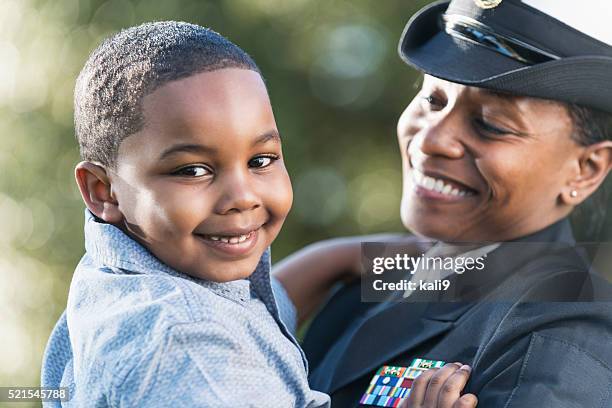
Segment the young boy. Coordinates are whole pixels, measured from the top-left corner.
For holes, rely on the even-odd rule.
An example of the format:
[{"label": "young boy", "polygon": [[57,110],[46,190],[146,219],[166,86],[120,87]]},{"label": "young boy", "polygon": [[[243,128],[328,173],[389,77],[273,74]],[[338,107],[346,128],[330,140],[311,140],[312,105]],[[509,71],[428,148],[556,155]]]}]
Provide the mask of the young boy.
[{"label": "young boy", "polygon": [[295,313],[280,284],[270,280],[269,246],[277,235],[292,203],[292,187],[282,159],[281,142],[264,82],[255,63],[244,51],[213,31],[187,23],[155,22],[128,29],[105,41],[93,52],[78,78],[75,91],[75,128],[83,161],[75,169],[76,180],[85,204],[85,254],[75,271],[66,308],[50,338],[43,362],[42,386],[69,388],[71,406],[165,407],[170,406],[225,407],[328,407],[329,396],[309,389],[305,356],[291,333]]},{"label": "young boy", "polygon": [[[306,358],[293,336],[297,313],[279,282],[270,278],[269,246],[278,233],[293,201],[290,181],[282,159],[281,142],[266,89],[258,67],[245,52],[215,32],[188,23],[158,22],[130,28],[106,40],[91,54],[77,81],[75,92],[75,128],[83,161],[76,166],[75,177],[85,204],[85,254],[74,273],[67,306],[50,337],[44,357],[41,386],[68,388],[69,406],[182,407],[329,407],[329,397],[308,387]],[[306,293],[316,292],[335,276],[313,275],[301,284]],[[425,395],[427,381],[414,389]]]}]

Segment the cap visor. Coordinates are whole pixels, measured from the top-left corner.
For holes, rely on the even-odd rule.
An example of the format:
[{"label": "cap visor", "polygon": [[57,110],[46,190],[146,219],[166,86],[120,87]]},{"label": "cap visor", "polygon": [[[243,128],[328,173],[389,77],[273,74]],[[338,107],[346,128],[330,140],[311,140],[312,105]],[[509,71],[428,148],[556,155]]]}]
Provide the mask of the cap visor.
[{"label": "cap visor", "polygon": [[432,4],[419,12],[408,23],[401,37],[399,50],[401,58],[410,65],[423,72],[450,81],[470,85],[477,85],[498,76],[528,66],[487,48],[462,39],[453,37],[442,30],[439,23],[440,17],[448,7],[448,1]]}]

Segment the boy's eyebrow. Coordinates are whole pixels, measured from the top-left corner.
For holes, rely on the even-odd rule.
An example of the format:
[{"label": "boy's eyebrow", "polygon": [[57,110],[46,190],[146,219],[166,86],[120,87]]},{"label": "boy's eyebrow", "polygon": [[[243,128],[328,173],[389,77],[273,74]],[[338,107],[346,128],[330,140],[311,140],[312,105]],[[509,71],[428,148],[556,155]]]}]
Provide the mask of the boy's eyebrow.
[{"label": "boy's eyebrow", "polygon": [[[158,160],[162,160],[172,155],[180,152],[197,153],[215,153],[217,149],[199,144],[184,143],[182,144],[177,144],[172,146],[167,149],[160,155]],[[281,142],[281,138],[279,132],[275,129],[263,134],[259,136],[254,140],[253,145],[262,144],[267,142],[273,140],[277,142]]]},{"label": "boy's eyebrow", "polygon": [[158,160],[162,160],[172,155],[180,152],[199,153],[215,153],[216,149],[202,145],[198,144],[183,143],[185,144],[177,144],[172,146],[167,149],[160,155]]},{"label": "boy's eyebrow", "polygon": [[279,130],[273,129],[257,137],[253,143],[253,145],[262,144],[267,142],[271,140],[275,141],[279,143],[281,142],[281,137],[278,131]]}]

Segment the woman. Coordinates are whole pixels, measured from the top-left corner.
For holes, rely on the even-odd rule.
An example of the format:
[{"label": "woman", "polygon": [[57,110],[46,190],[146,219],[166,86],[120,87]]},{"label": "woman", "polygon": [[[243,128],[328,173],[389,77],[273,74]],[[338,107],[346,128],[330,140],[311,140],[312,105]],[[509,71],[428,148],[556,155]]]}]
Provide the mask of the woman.
[{"label": "woman", "polygon": [[[473,368],[465,392],[477,394],[480,407],[513,407],[612,406],[612,309],[610,284],[589,270],[588,259],[577,249],[567,217],[602,186],[612,166],[612,36],[604,16],[610,15],[604,3],[590,6],[587,25],[574,10],[558,9],[570,2],[495,0],[457,0],[435,3],[420,11],[408,24],[400,42],[400,54],[406,62],[425,73],[422,89],[402,114],[397,127],[403,166],[402,222],[408,230],[438,242],[433,248],[424,248],[415,236],[402,239],[412,243],[413,254],[444,254],[456,259],[466,253],[460,242],[477,243],[475,252],[486,259],[484,271],[447,276],[452,285],[450,295],[442,290],[402,295],[413,302],[362,303],[358,286],[350,286],[336,293],[312,324],[303,344],[311,362],[311,387],[331,394],[334,407],[357,406],[377,370],[383,365],[406,366],[415,358],[467,363]],[[373,239],[359,237],[318,243],[278,265],[276,271],[303,319],[314,309],[334,280],[309,288],[315,274],[345,278],[358,262],[359,242]],[[410,395],[410,407],[452,407],[439,391],[452,380],[455,368],[422,376],[423,387]],[[374,405],[391,407],[380,399]],[[417,271],[426,281],[431,278]]]}]

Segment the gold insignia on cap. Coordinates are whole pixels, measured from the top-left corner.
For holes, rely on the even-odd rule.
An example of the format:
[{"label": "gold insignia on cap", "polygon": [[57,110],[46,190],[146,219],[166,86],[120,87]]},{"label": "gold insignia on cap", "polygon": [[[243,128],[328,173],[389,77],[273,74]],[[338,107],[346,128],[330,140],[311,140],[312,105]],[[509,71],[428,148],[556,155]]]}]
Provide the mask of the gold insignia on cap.
[{"label": "gold insignia on cap", "polygon": [[485,9],[489,9],[494,8],[501,4],[502,0],[474,0],[475,4],[479,7]]}]

